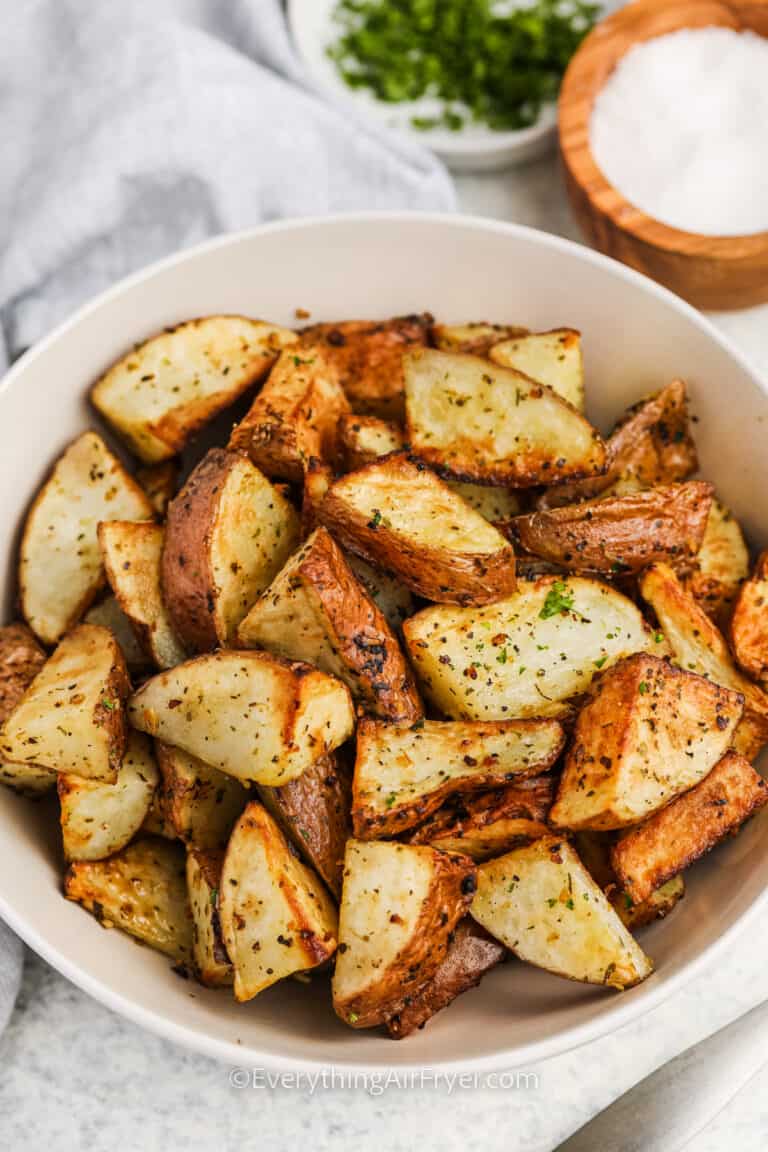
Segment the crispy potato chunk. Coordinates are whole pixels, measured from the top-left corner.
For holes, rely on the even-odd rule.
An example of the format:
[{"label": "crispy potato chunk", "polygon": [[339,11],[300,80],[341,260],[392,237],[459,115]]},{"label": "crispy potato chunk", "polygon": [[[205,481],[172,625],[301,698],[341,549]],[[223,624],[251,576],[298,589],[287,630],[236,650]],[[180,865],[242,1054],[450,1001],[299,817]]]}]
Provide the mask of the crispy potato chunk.
[{"label": "crispy potato chunk", "polygon": [[732,514],[716,500],[712,500],[703,540],[690,572],[686,574],[684,582],[699,604],[721,629],[727,626],[740,586],[749,574],[749,554],[739,523]]},{"label": "crispy potato chunk", "polygon": [[123,653],[129,672],[141,675],[152,666],[151,659],[139,643],[133,628],[114,595],[110,593],[90,607],[83,618],[84,623],[105,627],[111,631]]},{"label": "crispy potato chunk", "polygon": [[560,782],[557,799],[549,815],[550,823],[559,828],[609,830],[633,825],[703,779],[724,754],[732,740],[743,710],[743,696],[649,654],[636,654],[603,674],[590,700],[580,712]]},{"label": "crispy potato chunk", "polygon": [[378,458],[403,449],[404,443],[403,429],[396,423],[375,417],[349,413],[341,417],[339,424],[339,434],[345,471],[352,471],[371,463]]},{"label": "crispy potato chunk", "polygon": [[22,614],[42,643],[53,645],[85,612],[104,584],[104,574],[97,536],[98,521],[111,518],[134,520],[153,519],[153,508],[145,494],[94,432],[86,432],[71,444],[57,462],[50,477],[39,491],[26,518],[21,542],[19,578]]},{"label": "crispy potato chunk", "polygon": [[32,765],[53,771],[73,773],[86,778],[115,782],[126,746],[127,734],[125,701],[131,690],[123,655],[113,635],[105,628],[83,624],[68,633],[31,683],[25,694],[6,721],[0,737],[0,757],[11,762]]},{"label": "crispy potato chunk", "polygon": [[289,659],[303,659],[345,682],[354,696],[368,712],[383,718],[415,720],[423,714],[413,675],[383,614],[357,581],[342,552],[325,528],[319,527],[289,561],[251,609],[237,631],[238,646],[245,648],[258,647]]},{"label": "crispy potato chunk", "polygon": [[594,880],[605,893],[621,920],[630,931],[644,927],[658,919],[662,919],[669,915],[685,894],[685,884],[682,875],[675,876],[643,902],[637,903],[622,889],[611,862],[611,848],[616,839],[616,833],[600,833],[583,831],[575,833],[574,842],[580,858]]},{"label": "crispy potato chunk", "polygon": [[213,448],[196,468],[169,508],[161,566],[161,594],[180,642],[195,652],[230,644],[242,619],[288,558],[299,540],[299,521],[292,506],[251,462],[239,453]]},{"label": "crispy potato chunk", "polygon": [[768,696],[736,668],[725,640],[714,624],[676,577],[673,571],[664,564],[657,564],[648,569],[641,578],[639,587],[642,596],[653,609],[671,648],[675,664],[742,694],[745,700],[743,716],[734,736],[734,747],[749,759],[754,759],[768,740]]},{"label": "crispy potato chunk", "polygon": [[572,329],[557,329],[548,332],[530,333],[508,339],[492,347],[488,353],[491,360],[503,367],[511,368],[550,388],[580,411],[585,408],[583,360],[581,346],[581,333]]},{"label": "crispy potato chunk", "polygon": [[301,334],[302,348],[321,346],[334,365],[353,411],[390,420],[402,420],[404,414],[402,357],[405,350],[413,346],[422,346],[427,343],[433,318],[428,313],[378,321],[349,321],[317,324],[303,330]]},{"label": "crispy potato chunk", "polygon": [[279,786],[301,774],[313,761],[338,747],[354,730],[354,714],[349,690],[342,683],[306,664],[287,662],[262,652],[238,652],[223,650],[185,662],[149,680],[132,698],[128,707],[132,725],[203,760],[208,764],[240,780]]},{"label": "crispy potato chunk", "polygon": [[515,536],[526,551],[569,570],[600,573],[637,572],[654,562],[666,560],[675,564],[690,562],[699,550],[704,538],[713,495],[712,485],[701,481],[692,481],[684,484],[664,486],[618,496],[597,499],[518,517],[510,523]]},{"label": "crispy potato chunk", "polygon": [[404,360],[406,386],[407,438],[414,453],[445,475],[460,480],[524,488],[603,472],[606,461],[606,448],[598,434],[585,418],[551,389],[514,370],[495,366],[477,357],[452,355],[433,350],[411,352]]},{"label": "crispy potato chunk", "polygon": [[222,870],[219,905],[222,931],[227,952],[233,965],[235,998],[239,1001],[249,1000],[274,983],[294,973],[313,968],[329,959],[337,948],[337,917],[335,907],[321,882],[292,852],[277,824],[260,804],[252,802],[247,807],[236,825],[229,842]]},{"label": "crispy potato chunk", "polygon": [[414,826],[433,812],[451,795],[479,791],[545,771],[555,762],[565,743],[564,731],[556,720],[515,720],[495,723],[423,721],[407,726],[364,720],[359,723],[353,786],[352,813],[354,834],[362,840],[396,835]]},{"label": "crispy potato chunk", "polygon": [[627,928],[631,931],[645,927],[654,921],[666,918],[685,895],[685,883],[682,875],[676,875],[649,895],[645,901],[635,904],[627,892],[617,891],[609,896],[611,903]]},{"label": "crispy potato chunk", "polygon": [[742,755],[730,750],[704,779],[638,827],[627,832],[612,849],[611,859],[620,884],[632,900],[638,904],[648,899],[655,890],[690,864],[705,854],[727,835],[734,832],[755,812],[768,803],[768,786]]},{"label": "crispy potato chunk", "polygon": [[[341,418],[340,431],[346,472],[361,468],[390,453],[402,451],[404,444],[404,437],[400,425],[373,417],[367,417],[351,414]],[[512,489],[486,486],[447,480],[447,485],[486,519],[493,523],[503,523],[523,511],[519,495]]]},{"label": "crispy potato chunk", "polygon": [[129,735],[125,753],[114,784],[60,772],[58,778],[58,791],[61,813],[61,826],[65,860],[100,860],[124,848],[143,825],[149,811],[159,777],[149,738],[133,730]]},{"label": "crispy potato chunk", "polygon": [[172,667],[185,659],[187,654],[175,632],[171,619],[163,600],[160,582],[161,562],[166,530],[160,525],[152,522],[139,523],[123,521],[107,521],[98,526],[98,539],[109,584],[140,645],[154,664],[161,669]]},{"label": "crispy potato chunk", "polygon": [[465,353],[480,356],[487,356],[491,349],[502,342],[527,335],[529,330],[523,327],[479,322],[471,322],[457,325],[433,324],[432,335],[435,346],[442,351],[452,353]]},{"label": "crispy potato chunk", "polygon": [[[19,703],[30,685],[46,661],[46,655],[31,632],[24,624],[16,623],[0,628],[0,729]],[[0,780],[22,794],[36,796],[47,791],[56,784],[56,774],[50,770],[23,763],[5,762],[0,754]]]},{"label": "crispy potato chunk", "polygon": [[547,817],[555,796],[556,782],[552,776],[535,776],[483,794],[453,797],[417,828],[409,838],[410,843],[429,844],[441,850],[463,853],[480,862],[505,853],[516,847],[548,832]]},{"label": "crispy potato chunk", "polygon": [[674,380],[658,393],[630,408],[614,430],[607,442],[607,470],[600,476],[548,489],[540,501],[540,507],[554,507],[608,494],[617,495],[663,484],[682,482],[697,471],[698,465],[695,447],[689,429],[686,387],[682,380]]},{"label": "crispy potato chunk", "polygon": [[210,316],[184,322],[136,346],[97,382],[90,396],[95,407],[141,459],[149,463],[166,460],[177,454],[197,431],[266,375],[282,349],[296,340],[294,332],[264,322],[239,316]]},{"label": "crispy potato chunk", "polygon": [[314,456],[335,464],[340,457],[339,420],[350,408],[340,384],[335,364],[320,346],[284,352],[246,415],[233,431],[229,448],[247,453],[253,462],[268,476],[298,484],[302,483],[307,462]]},{"label": "crispy potato chunk", "polygon": [[765,682],[768,678],[768,552],[763,552],[758,559],[753,575],[740,588],[730,623],[730,635],[733,651],[740,667],[756,680]]},{"label": "crispy potato chunk", "polygon": [[387,1029],[392,1038],[401,1040],[421,1028],[436,1014],[451,1003],[462,993],[478,985],[485,974],[505,957],[507,950],[467,915],[457,926],[452,935],[446,956],[425,988],[410,999],[398,1014],[387,1021]]},{"label": "crispy potato chunk", "polygon": [[549,835],[479,866],[477,890],[470,915],[525,962],[574,980],[623,989],[644,980],[652,972],[652,964],[626,928],[599,886],[594,882],[571,845],[561,837]]},{"label": "crispy potato chunk", "polygon": [[373,1027],[395,1017],[429,984],[447,955],[452,932],[467,911],[475,889],[475,869],[469,858],[439,852],[430,847],[381,842],[364,842],[352,839],[347,845],[339,923],[339,948],[333,980],[333,1003],[337,1016],[355,1028]]},{"label": "crispy potato chunk", "polygon": [[163,783],[163,802],[165,815],[178,838],[203,850],[213,850],[225,846],[234,825],[245,807],[248,797],[247,790],[239,781],[178,748],[157,741],[156,752]]},{"label": "crispy potato chunk", "polygon": [[193,925],[193,961],[196,978],[204,985],[211,987],[232,986],[234,979],[234,971],[227,952],[221,929],[219,906],[224,850],[204,850],[194,847],[187,847],[186,875]]},{"label": "crispy potato chunk", "polygon": [[596,673],[635,652],[656,648],[653,635],[635,605],[615,589],[593,580],[572,576],[560,578],[552,576],[521,582],[515,595],[480,608],[429,607],[420,612],[404,624],[405,642],[421,688],[433,705],[451,719],[488,720],[567,715],[571,710],[570,701],[587,691]]},{"label": "crispy potato chunk", "polygon": [[317,509],[321,520],[346,548],[396,574],[412,591],[434,601],[452,603],[483,603],[506,595],[515,588],[514,550],[499,532],[431,472],[405,455],[393,455],[335,481]]},{"label": "crispy potato chunk", "polygon": [[143,466],[136,471],[136,479],[146,494],[159,518],[165,518],[168,505],[177,492],[179,467],[176,459],[170,459],[159,463]]},{"label": "crispy potato chunk", "polygon": [[345,846],[350,833],[350,784],[335,754],[315,761],[297,778],[277,788],[258,786],[259,796],[264,806],[277,821],[290,841],[304,859],[320,876],[336,898],[340,897]]},{"label": "crispy potato chunk", "polygon": [[186,885],[184,852],[181,847],[160,839],[144,839],[131,844],[106,860],[76,861],[70,865],[65,877],[64,892],[68,899],[78,902],[106,928],[117,927],[149,946],[169,956],[179,965],[191,964],[192,957],[192,921]]}]

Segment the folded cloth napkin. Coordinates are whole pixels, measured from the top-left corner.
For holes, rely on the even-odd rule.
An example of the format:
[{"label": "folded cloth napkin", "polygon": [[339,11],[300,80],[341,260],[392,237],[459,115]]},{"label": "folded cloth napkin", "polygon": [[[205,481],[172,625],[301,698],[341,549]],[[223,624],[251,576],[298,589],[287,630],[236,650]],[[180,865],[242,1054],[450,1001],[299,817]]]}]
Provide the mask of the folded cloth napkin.
[{"label": "folded cloth napkin", "polygon": [[453,209],[454,191],[445,170],[428,152],[363,120],[346,104],[332,103],[314,88],[293,51],[279,0],[16,0],[4,17],[0,48],[0,116],[3,138],[0,166],[0,326],[9,360],[105,285],[155,259],[214,234],[278,218],[363,209]]},{"label": "folded cloth napkin", "polygon": [[[10,360],[94,293],[140,266],[208,236],[278,218],[359,209],[453,209],[455,195],[445,170],[426,152],[359,120],[346,105],[333,105],[314,90],[293,53],[279,0],[17,0],[4,15],[0,49],[0,122],[3,126],[0,171],[0,363]],[[20,984],[21,948],[15,937],[0,923],[0,1031],[7,1021]]]}]

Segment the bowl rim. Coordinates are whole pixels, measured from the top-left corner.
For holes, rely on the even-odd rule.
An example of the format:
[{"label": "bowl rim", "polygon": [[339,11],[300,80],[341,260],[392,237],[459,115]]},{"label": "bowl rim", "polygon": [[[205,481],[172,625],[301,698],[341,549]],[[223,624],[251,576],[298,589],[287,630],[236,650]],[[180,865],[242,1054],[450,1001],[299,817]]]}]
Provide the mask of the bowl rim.
[{"label": "bowl rim", "polygon": [[[398,1057],[397,1063],[368,1062],[353,1056],[328,1062],[312,1056],[277,1056],[256,1046],[218,1039],[142,1006],[121,991],[70,962],[57,945],[32,928],[7,903],[0,892],[0,916],[27,945],[67,979],[109,1009],[157,1035],[203,1055],[236,1066],[256,1066],[279,1071],[300,1072],[323,1070],[332,1066],[367,1075],[389,1070],[412,1070],[438,1068],[447,1073],[498,1071],[526,1067],[572,1050],[615,1031],[655,1009],[723,953],[728,943],[768,906],[768,889],[764,889],[727,929],[684,966],[653,984],[642,985],[620,998],[602,1015],[531,1043],[465,1059],[432,1060],[428,1066],[423,1060]],[[702,314],[665,287],[617,261],[573,241],[522,225],[470,215],[408,211],[366,211],[280,220],[221,235],[171,254],[128,275],[87,302],[21,355],[0,381],[0,398],[25,372],[28,365],[47,352],[59,339],[112,300],[161,273],[208,254],[270,234],[350,225],[374,226],[384,221],[410,226],[429,225],[514,236],[591,263],[609,274],[634,284],[682,314],[728,354],[748,376],[757,390],[768,397],[768,386],[750,360]]]},{"label": "bowl rim", "polygon": [[[558,137],[560,154],[568,175],[588,202],[617,229],[654,249],[684,257],[736,265],[768,253],[768,230],[734,235],[706,235],[669,225],[638,208],[608,179],[596,161],[591,145],[590,121],[596,98],[620,59],[632,48],[650,39],[684,29],[722,27],[743,31],[748,27],[732,9],[731,0],[699,0],[701,12],[691,11],[685,23],[677,19],[680,9],[691,5],[661,3],[657,0],[635,0],[604,17],[587,35],[571,58],[562,82],[558,104]],[[768,10],[767,0],[748,0],[740,6]],[[611,44],[610,68],[600,59]],[[656,24],[649,36],[648,22]]]}]

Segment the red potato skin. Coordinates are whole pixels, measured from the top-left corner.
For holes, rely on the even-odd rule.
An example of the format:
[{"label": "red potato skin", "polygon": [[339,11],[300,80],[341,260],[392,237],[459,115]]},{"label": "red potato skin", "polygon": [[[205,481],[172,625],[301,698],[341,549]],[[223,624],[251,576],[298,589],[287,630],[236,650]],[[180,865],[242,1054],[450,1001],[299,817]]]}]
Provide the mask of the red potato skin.
[{"label": "red potato skin", "polygon": [[469,917],[465,917],[455,929],[445,958],[428,985],[410,1000],[399,1013],[387,1021],[387,1029],[392,1039],[403,1039],[424,1026],[435,1014],[445,1008],[464,992],[478,985],[485,974],[504,959],[507,949]]}]

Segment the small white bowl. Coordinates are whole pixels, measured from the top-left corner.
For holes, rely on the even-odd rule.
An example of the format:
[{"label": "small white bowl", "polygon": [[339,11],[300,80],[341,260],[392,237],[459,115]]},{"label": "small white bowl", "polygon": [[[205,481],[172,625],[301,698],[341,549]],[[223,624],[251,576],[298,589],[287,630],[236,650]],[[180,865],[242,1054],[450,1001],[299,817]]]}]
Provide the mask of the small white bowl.
[{"label": "small white bowl", "polygon": [[[755,373],[700,314],[648,279],[581,246],[533,230],[469,218],[415,214],[369,214],[270,225],[242,235],[223,237],[145,270],[106,292],[24,356],[0,383],[0,591],[6,619],[12,618],[18,526],[35,490],[68,440],[95,421],[86,401],[89,386],[108,364],[148,334],[186,318],[214,312],[243,313],[291,325],[298,307],[309,310],[314,320],[401,314],[429,309],[445,321],[484,319],[545,329],[565,324],[583,331],[589,416],[605,430],[630,402],[679,375],[688,380],[698,422],[695,431],[703,471],[758,544],[768,542],[768,455],[765,451],[768,394]],[[670,918],[645,930],[641,941],[657,965],[654,976],[623,995],[573,983],[515,962],[502,965],[416,1035],[396,1044],[379,1033],[348,1030],[333,1016],[326,979],[318,976],[309,987],[289,980],[244,1005],[174,975],[167,960],[98,923],[61,895],[62,860],[54,805],[30,803],[0,786],[0,915],[55,968],[109,1007],[174,1041],[238,1065],[306,1069],[332,1065],[361,1070],[434,1066],[488,1070],[525,1066],[597,1037],[654,1008],[715,955],[723,956],[732,933],[765,906],[768,877],[768,812],[687,873],[688,894]]]},{"label": "small white bowl", "polygon": [[382,124],[432,151],[456,172],[498,171],[538,157],[554,147],[556,136],[556,107],[554,103],[545,106],[536,125],[516,131],[494,131],[480,124],[468,123],[457,132],[441,129],[420,132],[411,125],[411,116],[435,114],[438,109],[428,101],[411,104],[391,104],[378,100],[369,92],[348,88],[326,53],[326,48],[333,38],[332,13],[337,0],[288,0],[288,20],[294,44],[313,80],[335,100],[350,103]]}]

